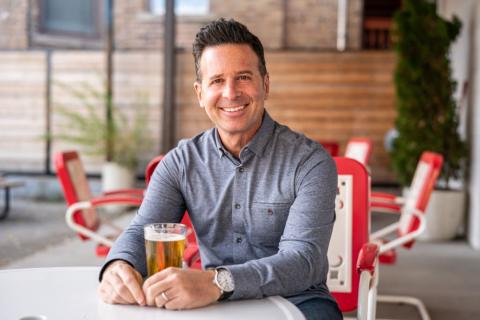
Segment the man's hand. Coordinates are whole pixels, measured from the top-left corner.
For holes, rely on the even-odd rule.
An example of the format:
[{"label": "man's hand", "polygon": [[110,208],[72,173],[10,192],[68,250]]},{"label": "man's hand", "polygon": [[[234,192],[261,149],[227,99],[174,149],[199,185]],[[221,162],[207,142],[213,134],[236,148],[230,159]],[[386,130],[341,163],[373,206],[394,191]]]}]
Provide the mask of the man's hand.
[{"label": "man's hand", "polygon": [[142,282],[142,275],[134,269],[134,268],[124,261],[118,260],[111,263],[104,272],[102,280],[98,289],[98,293],[100,297],[104,302],[112,304],[134,304],[145,305],[145,296],[141,288]]},{"label": "man's hand", "polygon": [[163,307],[176,310],[197,308],[211,304],[217,301],[220,296],[220,290],[213,282],[215,272],[212,270],[203,271],[190,269],[168,268],[153,275],[144,282],[143,286],[143,290],[145,294],[147,305],[152,306]]}]

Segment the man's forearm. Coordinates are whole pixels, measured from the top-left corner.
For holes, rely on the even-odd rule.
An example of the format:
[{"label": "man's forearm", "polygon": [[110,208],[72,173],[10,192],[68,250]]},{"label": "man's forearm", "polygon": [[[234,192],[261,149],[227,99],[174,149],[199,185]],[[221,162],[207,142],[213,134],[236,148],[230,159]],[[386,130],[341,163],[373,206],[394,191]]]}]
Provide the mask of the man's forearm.
[{"label": "man's forearm", "polygon": [[[252,260],[242,264],[226,266],[231,272],[235,281],[235,292],[230,299],[260,298],[265,296],[280,295],[288,295],[304,291],[313,285],[326,282],[326,274],[328,270],[328,264],[326,256],[326,245],[324,249],[317,245],[303,245],[291,246],[287,249],[282,249],[276,254],[272,256],[256,260]],[[324,232],[329,235],[332,226],[326,226]]]}]

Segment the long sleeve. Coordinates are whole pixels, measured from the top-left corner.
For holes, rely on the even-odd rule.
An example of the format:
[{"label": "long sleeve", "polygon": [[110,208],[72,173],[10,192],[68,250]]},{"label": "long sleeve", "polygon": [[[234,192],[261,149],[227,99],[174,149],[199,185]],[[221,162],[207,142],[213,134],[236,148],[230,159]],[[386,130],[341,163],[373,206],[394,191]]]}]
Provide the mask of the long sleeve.
[{"label": "long sleeve", "polygon": [[160,162],[152,176],[149,186],[142,203],[136,215],[130,224],[119,237],[111,249],[103,266],[107,266],[111,261],[120,259],[127,261],[131,264],[144,276],[146,275],[146,261],[143,226],[150,223],[178,222],[182,219],[185,208],[184,200],[178,187],[178,182],[180,174],[171,154],[169,154]]},{"label": "long sleeve", "polygon": [[336,167],[331,157],[327,159],[305,172],[300,172],[298,179],[298,190],[293,204],[290,209],[284,231],[280,241],[278,253],[271,256],[253,260],[240,264],[225,266],[231,271],[235,281],[235,292],[230,299],[257,298],[274,295],[288,295],[304,291],[315,285],[325,283],[328,269],[327,252],[335,218],[334,209],[337,181]]}]

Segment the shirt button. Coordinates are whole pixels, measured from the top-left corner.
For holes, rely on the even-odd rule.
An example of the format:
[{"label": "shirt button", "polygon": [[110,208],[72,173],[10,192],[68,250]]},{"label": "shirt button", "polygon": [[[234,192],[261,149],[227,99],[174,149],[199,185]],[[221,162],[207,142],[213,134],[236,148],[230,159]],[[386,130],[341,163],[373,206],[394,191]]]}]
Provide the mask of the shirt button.
[{"label": "shirt button", "polygon": [[245,168],[244,167],[240,167],[239,170],[239,172],[243,173],[245,170]]},{"label": "shirt button", "polygon": [[236,240],[237,243],[241,243],[242,242],[242,238],[241,237],[237,237]]},{"label": "shirt button", "polygon": [[235,208],[238,209],[242,208],[241,207],[241,205],[237,203],[236,205],[235,203]]}]

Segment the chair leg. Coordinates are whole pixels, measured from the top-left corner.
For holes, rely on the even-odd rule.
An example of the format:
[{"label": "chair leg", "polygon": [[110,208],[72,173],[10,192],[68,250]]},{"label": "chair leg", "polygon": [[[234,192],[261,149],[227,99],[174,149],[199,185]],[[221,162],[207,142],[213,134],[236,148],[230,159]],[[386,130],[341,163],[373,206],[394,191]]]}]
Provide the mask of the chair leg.
[{"label": "chair leg", "polygon": [[419,299],[414,297],[404,296],[377,295],[377,301],[383,303],[389,303],[406,304],[415,306],[419,312],[421,316],[422,320],[429,320],[431,319],[425,306],[423,302]]}]

